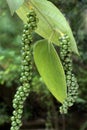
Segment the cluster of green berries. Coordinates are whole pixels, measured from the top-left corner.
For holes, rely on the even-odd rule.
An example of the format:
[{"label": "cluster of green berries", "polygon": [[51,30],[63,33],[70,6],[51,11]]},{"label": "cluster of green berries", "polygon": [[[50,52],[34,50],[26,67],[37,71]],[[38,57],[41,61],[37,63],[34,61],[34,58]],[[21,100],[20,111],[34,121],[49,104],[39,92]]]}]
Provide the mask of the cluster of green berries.
[{"label": "cluster of green berries", "polygon": [[72,72],[72,67],[73,69],[72,64],[72,57],[71,59],[72,52],[70,48],[70,40],[68,36],[69,35],[63,35],[63,36],[59,38],[60,42],[60,47],[61,45],[60,51],[60,55],[62,62],[65,73],[66,78],[67,92],[67,97],[60,108],[60,113],[65,114],[67,113],[69,107],[71,107],[76,100],[77,99],[78,91],[78,84],[74,74]]},{"label": "cluster of green berries", "polygon": [[13,109],[14,107],[13,116],[11,118],[12,123],[11,124],[11,129],[9,130],[19,130],[22,124],[21,120],[23,111],[23,106],[24,102],[29,94],[30,90],[30,87],[32,83],[32,62],[33,64],[32,57],[32,35],[33,31],[37,28],[37,20],[35,12],[32,9],[29,13],[28,15],[27,13],[27,23],[28,24],[24,25],[24,28],[22,38],[22,55],[21,76],[20,78],[21,86],[18,88],[13,100]]}]

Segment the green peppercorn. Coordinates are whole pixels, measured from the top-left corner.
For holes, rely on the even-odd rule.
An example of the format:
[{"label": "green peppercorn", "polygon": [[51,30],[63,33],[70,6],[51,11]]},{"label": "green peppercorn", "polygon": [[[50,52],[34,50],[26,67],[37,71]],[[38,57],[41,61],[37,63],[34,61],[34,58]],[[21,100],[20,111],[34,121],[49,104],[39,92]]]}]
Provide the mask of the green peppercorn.
[{"label": "green peppercorn", "polygon": [[11,121],[14,121],[15,119],[13,115],[11,118]]},{"label": "green peppercorn", "polygon": [[25,40],[26,38],[26,34],[23,34],[22,36]]},{"label": "green peppercorn", "polygon": [[60,55],[64,69],[66,78],[67,92],[67,97],[60,108],[60,112],[64,114],[66,114],[68,109],[68,107],[72,106],[75,101],[76,98],[78,94],[77,95],[78,91],[78,87],[77,87],[78,85],[75,77],[73,73],[72,75],[72,63],[71,54],[71,50],[70,45],[71,45],[69,36],[65,34],[65,35],[59,38],[61,48],[60,49]]},{"label": "green peppercorn", "polygon": [[[26,46],[29,42],[30,41],[26,38],[24,41],[25,44],[26,42]],[[27,47],[28,47],[28,46],[27,45]]]},{"label": "green peppercorn", "polygon": [[16,116],[17,114],[17,112],[15,111],[13,111],[13,115]]},{"label": "green peppercorn", "polygon": [[23,106],[24,102],[29,94],[30,90],[30,86],[32,85],[32,63],[33,65],[32,58],[33,53],[32,50],[32,33],[35,29],[37,26],[37,21],[38,21],[36,17],[36,15],[34,11],[29,11],[31,12],[27,15],[28,17],[27,21],[28,23],[29,24],[25,24],[24,27],[22,38],[22,52],[21,50],[22,56],[21,72],[20,83],[21,81],[21,86],[18,88],[13,100],[13,107],[15,110],[13,111],[13,115],[11,119],[12,121],[11,125],[11,129],[9,130],[19,130],[21,125],[22,125],[21,120],[22,115],[23,111]]}]

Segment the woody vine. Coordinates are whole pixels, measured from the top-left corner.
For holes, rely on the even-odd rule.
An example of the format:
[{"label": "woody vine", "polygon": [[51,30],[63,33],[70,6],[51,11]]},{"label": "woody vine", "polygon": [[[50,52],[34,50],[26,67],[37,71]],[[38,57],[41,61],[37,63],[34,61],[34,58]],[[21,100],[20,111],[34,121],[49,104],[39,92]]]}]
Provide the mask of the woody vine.
[{"label": "woody vine", "polygon": [[[43,10],[38,9],[38,7],[42,6],[42,2],[38,0],[39,1],[33,0],[29,0],[31,1],[28,1],[27,5],[29,5],[28,14],[23,15],[27,15],[26,23],[24,27],[22,38],[22,46],[21,53],[22,59],[20,83],[20,87],[18,88],[13,100],[13,109],[14,107],[13,115],[11,118],[11,130],[19,130],[22,124],[21,118],[22,120],[23,106],[24,102],[29,94],[30,90],[31,90],[33,74],[33,67],[32,69],[33,63],[33,59],[40,74],[43,80],[50,91],[61,104],[60,111],[61,114],[67,114],[68,112],[68,108],[72,106],[75,101],[76,101],[78,93],[78,85],[77,80],[74,74],[73,75],[72,55],[72,51],[78,53],[76,45],[71,30],[66,30],[65,26],[63,31],[62,27],[63,23],[57,26],[56,23],[55,19],[53,19],[52,18],[48,13],[46,14],[50,16],[48,18],[52,19],[52,24],[51,24],[49,19],[46,19],[46,15],[45,15]],[[40,33],[41,31],[41,34],[45,39],[38,41],[34,44],[32,44],[33,42],[32,34],[34,31]],[[46,29],[42,30],[43,29],[41,24],[43,20],[44,19],[49,26],[50,27],[48,31],[47,33]],[[58,54],[54,47],[53,43],[55,42],[56,40],[59,45],[60,47],[60,56],[58,56]],[[51,3],[46,0],[45,1],[49,6],[55,10],[55,6],[49,4]],[[57,14],[59,13],[58,17],[61,19],[65,20],[64,16],[59,12]],[[20,8],[17,13],[21,18]],[[24,2],[22,9],[24,8],[25,5],[26,9],[28,8],[27,7]],[[40,14],[41,16],[42,14],[43,19],[42,19],[40,19]],[[68,28],[69,28],[69,24],[66,24]],[[22,17],[22,19],[26,18],[26,17]],[[49,31],[51,28],[51,32]],[[10,3],[9,1],[8,4]],[[36,2],[36,7],[35,5]],[[49,8],[48,11],[49,13]],[[56,27],[53,26],[55,25]],[[45,35],[44,33],[45,30]],[[74,43],[71,42],[73,41]]]}]

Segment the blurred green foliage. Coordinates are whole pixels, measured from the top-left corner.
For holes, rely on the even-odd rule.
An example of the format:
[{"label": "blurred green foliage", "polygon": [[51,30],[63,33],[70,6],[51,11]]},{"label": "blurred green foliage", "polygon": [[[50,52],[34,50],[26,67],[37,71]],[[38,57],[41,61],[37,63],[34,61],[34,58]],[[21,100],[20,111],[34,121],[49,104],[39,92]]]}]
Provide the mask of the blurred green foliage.
[{"label": "blurred green foliage", "polygon": [[20,60],[21,60],[20,57],[20,48],[21,38],[21,34],[23,23],[19,20],[17,16],[15,15],[12,17],[10,13],[6,2],[4,1],[6,0],[1,0],[0,3],[0,84],[6,84],[6,86],[12,86],[12,82],[13,82],[17,83],[18,81],[19,76],[20,72],[20,63],[21,65]]},{"label": "blurred green foliage", "polygon": [[10,118],[6,110],[6,106],[7,108],[6,104],[2,103],[0,103],[0,125],[2,125],[4,123],[8,123],[10,120]]},{"label": "blurred green foliage", "polygon": [[[21,51],[20,53],[21,45],[21,36],[23,28],[23,24],[16,14],[13,15],[15,16],[11,16],[8,6],[5,0],[0,0],[0,88],[2,92],[2,86],[7,87],[13,87],[15,83],[17,87],[19,84],[20,71],[21,59]],[[82,107],[85,109],[86,109],[84,105],[86,105],[87,103],[87,58],[87,0],[67,0],[69,1],[63,0],[49,0],[52,2],[61,10],[67,19],[70,24],[71,27],[76,40],[80,55],[79,59],[77,56],[73,56],[74,66],[74,72],[77,76],[80,88],[79,89],[79,97],[77,101],[77,105],[78,103],[82,103]],[[32,91],[37,93],[39,95],[40,101],[41,104],[45,104],[46,105],[41,105],[49,108],[50,104],[49,106],[50,103],[48,103],[50,98],[48,90],[47,90],[42,82],[42,78],[41,80],[38,76],[38,74],[36,71],[36,75],[37,75],[34,79],[35,82],[37,82],[36,85],[33,85]],[[2,118],[2,120],[0,120],[0,124],[1,124],[7,121],[9,117],[6,112],[5,110],[6,110],[5,104],[4,103],[3,107],[0,107],[0,118]],[[28,118],[26,112],[27,112],[29,116],[33,117],[33,112],[31,115],[32,110],[31,110],[33,106],[28,110],[30,111],[29,113],[27,109],[30,107],[26,107],[25,110],[25,118]],[[36,34],[35,36],[35,40],[39,38]],[[38,78],[40,82],[38,84]],[[5,98],[0,96],[0,98]],[[1,115],[4,113],[4,116]],[[32,99],[32,95],[30,98]],[[2,105],[2,103],[0,103],[0,105]],[[26,102],[26,104],[25,107],[27,104]]]}]

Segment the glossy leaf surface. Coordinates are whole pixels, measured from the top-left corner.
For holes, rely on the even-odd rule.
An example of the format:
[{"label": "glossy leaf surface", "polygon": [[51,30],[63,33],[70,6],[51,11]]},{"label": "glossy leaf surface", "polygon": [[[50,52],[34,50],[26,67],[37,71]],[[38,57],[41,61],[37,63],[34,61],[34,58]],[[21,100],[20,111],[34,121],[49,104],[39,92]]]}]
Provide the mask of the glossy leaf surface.
[{"label": "glossy leaf surface", "polygon": [[9,6],[12,16],[14,12],[23,4],[24,0],[7,0],[7,2]]},{"label": "glossy leaf surface", "polygon": [[38,19],[39,17],[38,29],[36,30],[36,34],[37,33],[46,39],[50,40],[52,42],[57,45],[59,45],[58,36],[59,38],[61,34],[65,34],[65,32],[68,36],[69,34],[71,46],[72,51],[78,54],[78,52],[75,40],[72,33],[71,29],[68,23],[63,15],[56,6],[55,6],[50,2],[46,0],[26,0],[28,1],[24,3],[17,11],[17,13],[21,19],[25,22],[27,21],[26,15],[29,9],[33,7],[35,10],[37,14]]},{"label": "glossy leaf surface", "polygon": [[37,68],[43,80],[50,91],[55,97],[56,99],[62,103],[66,97],[67,94],[66,93],[67,90],[66,87],[65,75],[61,64],[60,58],[59,58],[53,45],[46,40],[43,40],[39,41],[35,44],[34,49],[34,60]]}]

